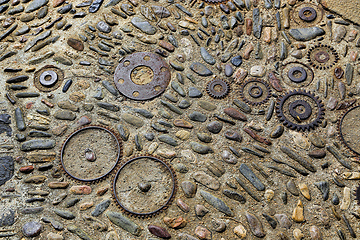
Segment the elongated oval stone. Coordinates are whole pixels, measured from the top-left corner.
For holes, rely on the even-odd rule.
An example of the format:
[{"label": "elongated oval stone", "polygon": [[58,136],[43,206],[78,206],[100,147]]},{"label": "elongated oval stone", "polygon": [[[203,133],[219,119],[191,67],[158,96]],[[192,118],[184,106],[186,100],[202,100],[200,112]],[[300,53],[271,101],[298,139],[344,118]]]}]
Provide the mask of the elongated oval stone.
[{"label": "elongated oval stone", "polygon": [[289,34],[295,39],[299,41],[307,41],[315,38],[318,36],[324,35],[325,33],[326,32],[322,29],[318,27],[311,27],[309,28],[304,28],[294,29],[290,29]]},{"label": "elongated oval stone", "polygon": [[222,212],[229,216],[234,216],[233,212],[231,210],[225,203],[225,202],[218,198],[214,196],[208,192],[201,190],[200,189],[200,193],[202,197],[203,197],[205,201],[214,207],[221,212]]},{"label": "elongated oval stone", "polygon": [[107,216],[111,222],[127,231],[136,236],[140,236],[141,234],[141,228],[137,224],[133,222],[129,219],[121,214],[122,213],[114,212],[107,212],[106,214]]},{"label": "elongated oval stone", "polygon": [[213,75],[213,72],[210,70],[204,65],[200,63],[196,62],[195,62],[191,64],[190,69],[196,73],[201,76],[209,76]]},{"label": "elongated oval stone", "polygon": [[242,175],[258,190],[260,191],[264,191],[265,190],[265,186],[263,184],[260,180],[254,173],[245,163],[241,164],[239,170]]},{"label": "elongated oval stone", "polygon": [[205,173],[206,172],[199,171],[194,173],[193,177],[195,181],[200,183],[206,187],[213,190],[218,190],[220,187],[220,183],[218,180],[211,176]]},{"label": "elongated oval stone", "polygon": [[261,238],[265,236],[266,235],[263,229],[262,223],[260,222],[256,216],[249,213],[245,213],[247,214],[245,215],[250,227],[250,229],[254,236]]},{"label": "elongated oval stone", "polygon": [[30,140],[23,143],[20,148],[22,152],[23,151],[28,151],[45,149],[49,149],[54,148],[56,143],[55,140],[47,139],[46,140],[40,139],[33,139],[35,140]]}]

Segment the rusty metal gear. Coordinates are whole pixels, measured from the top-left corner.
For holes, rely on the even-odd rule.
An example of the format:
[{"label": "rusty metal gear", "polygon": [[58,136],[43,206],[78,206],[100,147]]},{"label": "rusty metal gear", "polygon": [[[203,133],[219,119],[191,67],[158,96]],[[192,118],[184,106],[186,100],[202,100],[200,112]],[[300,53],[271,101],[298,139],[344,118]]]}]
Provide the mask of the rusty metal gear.
[{"label": "rusty metal gear", "polygon": [[282,123],[287,127],[293,130],[302,131],[313,129],[319,125],[324,117],[325,112],[324,106],[321,100],[312,93],[304,90],[295,90],[289,92],[283,96],[279,97],[276,106],[276,111],[277,115]]},{"label": "rusty metal gear", "polygon": [[34,86],[38,89],[43,92],[48,92],[53,91],[60,87],[62,83],[64,78],[64,74],[62,70],[52,65],[47,65],[42,68],[34,73]]},{"label": "rusty metal gear", "polygon": [[360,104],[349,109],[343,113],[338,122],[338,131],[340,139],[347,148],[352,152],[358,155],[360,155],[360,124],[359,120],[360,112]]},{"label": "rusty metal gear", "polygon": [[230,88],[229,84],[225,81],[221,79],[217,78],[215,78],[207,84],[206,90],[208,94],[212,97],[216,99],[220,99],[226,97],[230,90]]},{"label": "rusty metal gear", "polygon": [[177,191],[177,180],[175,172],[170,165],[166,163],[166,161],[156,156],[148,155],[141,155],[132,158],[124,163],[117,172],[114,178],[112,186],[112,193],[116,203],[124,213],[134,217],[147,218],[152,217],[167,209],[172,202]]},{"label": "rusty metal gear", "polygon": [[311,67],[308,66],[300,62],[295,61],[293,62],[286,62],[281,69],[281,74],[283,81],[285,84],[294,88],[300,88],[308,86],[313,80],[314,78],[314,74],[311,68]]},{"label": "rusty metal gear", "polygon": [[317,69],[323,70],[328,69],[334,66],[339,60],[340,59],[338,54],[334,48],[330,46],[322,44],[320,44],[310,48],[307,54],[307,60],[311,66]]},{"label": "rusty metal gear", "polygon": [[115,71],[114,78],[114,82],[120,93],[129,98],[135,100],[149,100],[158,96],[164,92],[170,81],[171,77],[168,64],[158,55],[150,52],[138,52],[130,55],[121,60]]},{"label": "rusty metal gear", "polygon": [[[60,153],[60,158],[62,167],[66,174],[80,182],[93,183],[104,179],[117,167],[122,155],[122,142],[117,133],[107,127],[96,125],[92,125],[83,127],[76,130],[67,137],[62,146]],[[103,140],[103,144],[98,143],[99,139]]]},{"label": "rusty metal gear", "polygon": [[271,95],[271,90],[269,84],[265,82],[262,80],[253,78],[248,80],[241,84],[240,89],[240,94],[244,101],[252,105],[259,105],[264,103],[268,101]]}]

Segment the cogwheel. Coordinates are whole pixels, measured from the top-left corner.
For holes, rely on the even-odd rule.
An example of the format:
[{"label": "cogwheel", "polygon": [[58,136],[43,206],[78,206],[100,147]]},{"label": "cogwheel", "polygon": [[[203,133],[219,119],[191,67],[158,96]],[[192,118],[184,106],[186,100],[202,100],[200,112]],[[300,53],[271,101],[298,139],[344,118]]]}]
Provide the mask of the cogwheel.
[{"label": "cogwheel", "polygon": [[112,188],[112,192],[116,203],[124,213],[134,217],[147,218],[154,216],[167,209],[174,199],[177,189],[177,180],[176,175],[172,167],[163,160],[156,156],[148,155],[140,155],[132,158],[124,163],[117,172],[114,178]]},{"label": "cogwheel", "polygon": [[276,112],[281,122],[287,127],[293,130],[300,131],[300,130],[304,131],[306,130],[313,129],[319,125],[324,117],[325,112],[324,106],[321,100],[313,94],[304,90],[295,90],[289,92],[283,96],[278,98],[278,101],[276,105]]},{"label": "cogwheel", "polygon": [[122,143],[119,136],[113,131],[107,127],[95,125],[90,125],[78,129],[69,135],[64,142],[61,149],[60,156],[62,167],[66,174],[78,181],[82,182],[93,183],[104,179],[115,169],[122,156]]},{"label": "cogwheel", "polygon": [[206,92],[212,97],[216,99],[220,99],[225,97],[229,92],[230,91],[230,87],[228,83],[226,81],[219,79],[214,79],[207,84]]},{"label": "cogwheel", "polygon": [[359,120],[360,112],[360,105],[353,107],[343,113],[338,123],[338,130],[340,139],[347,148],[354,153],[358,155],[360,155],[360,124]]},{"label": "cogwheel", "polygon": [[327,45],[321,44],[319,44],[319,45],[311,47],[308,52],[307,55],[307,60],[311,66],[317,69],[323,70],[328,69],[335,65],[339,60],[339,56],[335,49],[332,47]]},{"label": "cogwheel", "polygon": [[240,89],[240,94],[244,101],[252,105],[259,105],[264,103],[268,101],[271,95],[271,90],[268,84],[265,82],[259,79],[250,79],[241,84]]}]

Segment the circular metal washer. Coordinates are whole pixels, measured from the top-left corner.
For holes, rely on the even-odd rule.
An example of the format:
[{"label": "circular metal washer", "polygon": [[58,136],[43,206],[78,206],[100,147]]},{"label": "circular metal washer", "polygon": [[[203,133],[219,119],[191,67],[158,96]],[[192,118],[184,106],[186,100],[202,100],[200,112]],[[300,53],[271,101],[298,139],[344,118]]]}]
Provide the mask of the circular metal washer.
[{"label": "circular metal washer", "polygon": [[[34,73],[34,86],[38,89],[43,92],[50,92],[55,90],[60,87],[64,79],[64,74],[62,70],[52,65],[47,65],[42,68]],[[51,80],[48,81],[44,78],[47,76],[51,76]]]},{"label": "circular metal washer", "polygon": [[[276,105],[276,111],[277,115],[282,123],[287,127],[293,130],[300,131],[300,130],[304,131],[306,130],[313,129],[319,125],[324,117],[324,106],[321,100],[312,93],[308,92],[304,90],[295,90],[289,92],[283,96],[279,97],[278,101]],[[300,105],[304,108],[300,114],[293,108],[300,106]],[[309,101],[305,101],[304,98],[310,100],[312,104],[309,103]],[[287,105],[287,101],[291,101],[289,105]],[[311,111],[307,110],[310,106]],[[303,103],[306,102],[306,104]]]},{"label": "circular metal washer", "polygon": [[[315,4],[307,2],[300,2],[291,8],[291,24],[292,24],[294,28],[304,27],[304,28],[318,25],[322,20],[324,16],[324,11],[321,5],[319,4]],[[307,13],[311,13],[308,16]]]},{"label": "circular metal washer", "polygon": [[[297,66],[292,68],[288,71],[288,75],[289,79],[293,82],[298,83],[304,82],[307,78],[307,74],[306,70],[303,67]],[[295,73],[300,73],[300,76],[298,77],[294,76],[297,74]]]},{"label": "circular metal washer", "polygon": [[[166,209],[172,202],[175,196],[177,189],[177,181],[175,171],[165,161],[154,156],[148,155],[133,157],[123,165],[121,167],[116,174],[113,183],[113,195],[118,205],[125,213],[135,217],[139,217],[143,218],[148,217],[152,217]],[[143,182],[151,183],[155,184],[143,191],[138,188],[139,180]],[[162,196],[158,197],[164,192],[167,193],[166,197]],[[167,178],[164,176],[160,177],[164,172],[167,176]],[[131,201],[133,196],[137,201]],[[120,175],[124,172],[124,176]]]},{"label": "circular metal washer", "polygon": [[[147,52],[137,52],[139,53],[134,53],[126,57],[120,62],[115,71],[114,78],[114,82],[116,86],[120,93],[129,98],[135,100],[149,100],[154,98],[158,96],[164,92],[170,81],[171,77],[168,64],[162,59],[159,55]],[[149,81],[143,85],[135,83],[132,79],[132,74],[134,70],[139,67],[151,68],[153,78]]]},{"label": "circular metal washer", "polygon": [[[312,82],[314,78],[314,73],[312,69],[308,66],[300,62],[295,61],[293,62],[289,62],[283,65],[281,69],[281,76],[285,84],[294,88],[300,88],[305,87],[312,83]],[[296,76],[298,71],[300,76]]]},{"label": "circular metal washer", "polygon": [[[118,135],[108,128],[100,126],[93,125],[81,128],[69,135],[63,144],[61,149],[60,158],[63,169],[69,176],[79,181],[86,182],[92,182],[103,179],[107,176],[114,170],[121,158],[122,154],[122,143]],[[90,149],[96,156],[96,160],[88,159],[87,153]]]},{"label": "circular metal washer", "polygon": [[[40,75],[40,79],[39,80],[40,84],[46,87],[50,87],[54,85],[57,82],[58,78],[57,73],[55,71],[51,71],[45,71]],[[48,79],[47,81],[46,77],[50,77],[49,81]]]},{"label": "circular metal washer", "polygon": [[338,54],[336,50],[332,47],[327,45],[321,44],[320,44],[310,48],[306,56],[307,60],[311,66],[317,69],[323,70],[328,69],[334,66],[339,60],[340,59]]},{"label": "circular metal washer", "polygon": [[[310,22],[315,20],[317,16],[317,14],[316,10],[312,7],[304,7],[299,11],[299,15],[300,19],[301,19],[307,22]],[[308,16],[305,15],[306,12],[310,12],[310,15]]]},{"label": "circular metal washer", "polygon": [[225,97],[229,92],[230,91],[230,87],[228,83],[226,81],[219,79],[214,79],[207,84],[206,90],[208,94],[212,97],[216,99],[220,99]]},{"label": "circular metal washer", "polygon": [[[289,109],[290,115],[294,118],[301,120],[305,120],[309,118],[311,116],[312,112],[312,110],[310,104],[303,100],[295,100],[289,105]],[[298,108],[301,108],[301,112],[298,111]]]},{"label": "circular metal washer", "polygon": [[259,79],[248,79],[250,80],[244,82],[240,87],[240,92],[241,96],[244,100],[246,102],[252,105],[259,105],[264,103],[268,101],[270,97],[271,93],[271,89],[267,83]]},{"label": "circular metal washer", "polygon": [[348,110],[344,113],[340,119],[338,127],[340,139],[344,143],[346,147],[356,154],[360,156],[360,120],[359,122],[360,116],[360,105],[353,107]]}]

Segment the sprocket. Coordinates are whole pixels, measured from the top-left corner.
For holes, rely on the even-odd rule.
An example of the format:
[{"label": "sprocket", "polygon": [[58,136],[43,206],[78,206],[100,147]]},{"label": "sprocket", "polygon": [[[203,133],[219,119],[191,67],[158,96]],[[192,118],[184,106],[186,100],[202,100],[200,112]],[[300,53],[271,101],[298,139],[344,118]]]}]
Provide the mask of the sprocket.
[{"label": "sprocket", "polygon": [[[62,166],[67,175],[81,182],[93,183],[104,179],[116,168],[122,156],[122,143],[117,133],[106,127],[95,125],[90,125],[78,129],[69,135],[63,143],[60,154],[60,158]],[[101,138],[102,144],[98,143]]]},{"label": "sprocket", "polygon": [[321,100],[311,92],[307,92],[304,90],[295,90],[289,92],[283,96],[278,98],[276,106],[276,111],[277,115],[282,123],[287,127],[293,130],[300,131],[300,130],[304,131],[306,130],[313,129],[319,125],[324,117],[325,112],[324,106]]},{"label": "sprocket", "polygon": [[167,209],[172,202],[177,191],[177,180],[175,172],[170,165],[163,160],[156,156],[148,155],[142,155],[131,158],[123,164],[114,177],[112,188],[112,192],[116,203],[124,213],[134,217],[147,218],[154,216]]},{"label": "sprocket", "polygon": [[213,98],[218,99],[224,98],[229,93],[230,89],[230,88],[229,84],[225,81],[221,79],[215,78],[207,84],[206,90],[209,95]]},{"label": "sprocket", "polygon": [[330,46],[322,44],[320,44],[310,48],[307,54],[307,60],[311,66],[317,69],[323,70],[328,69],[334,66],[339,60],[340,59],[338,54],[334,48]]}]

